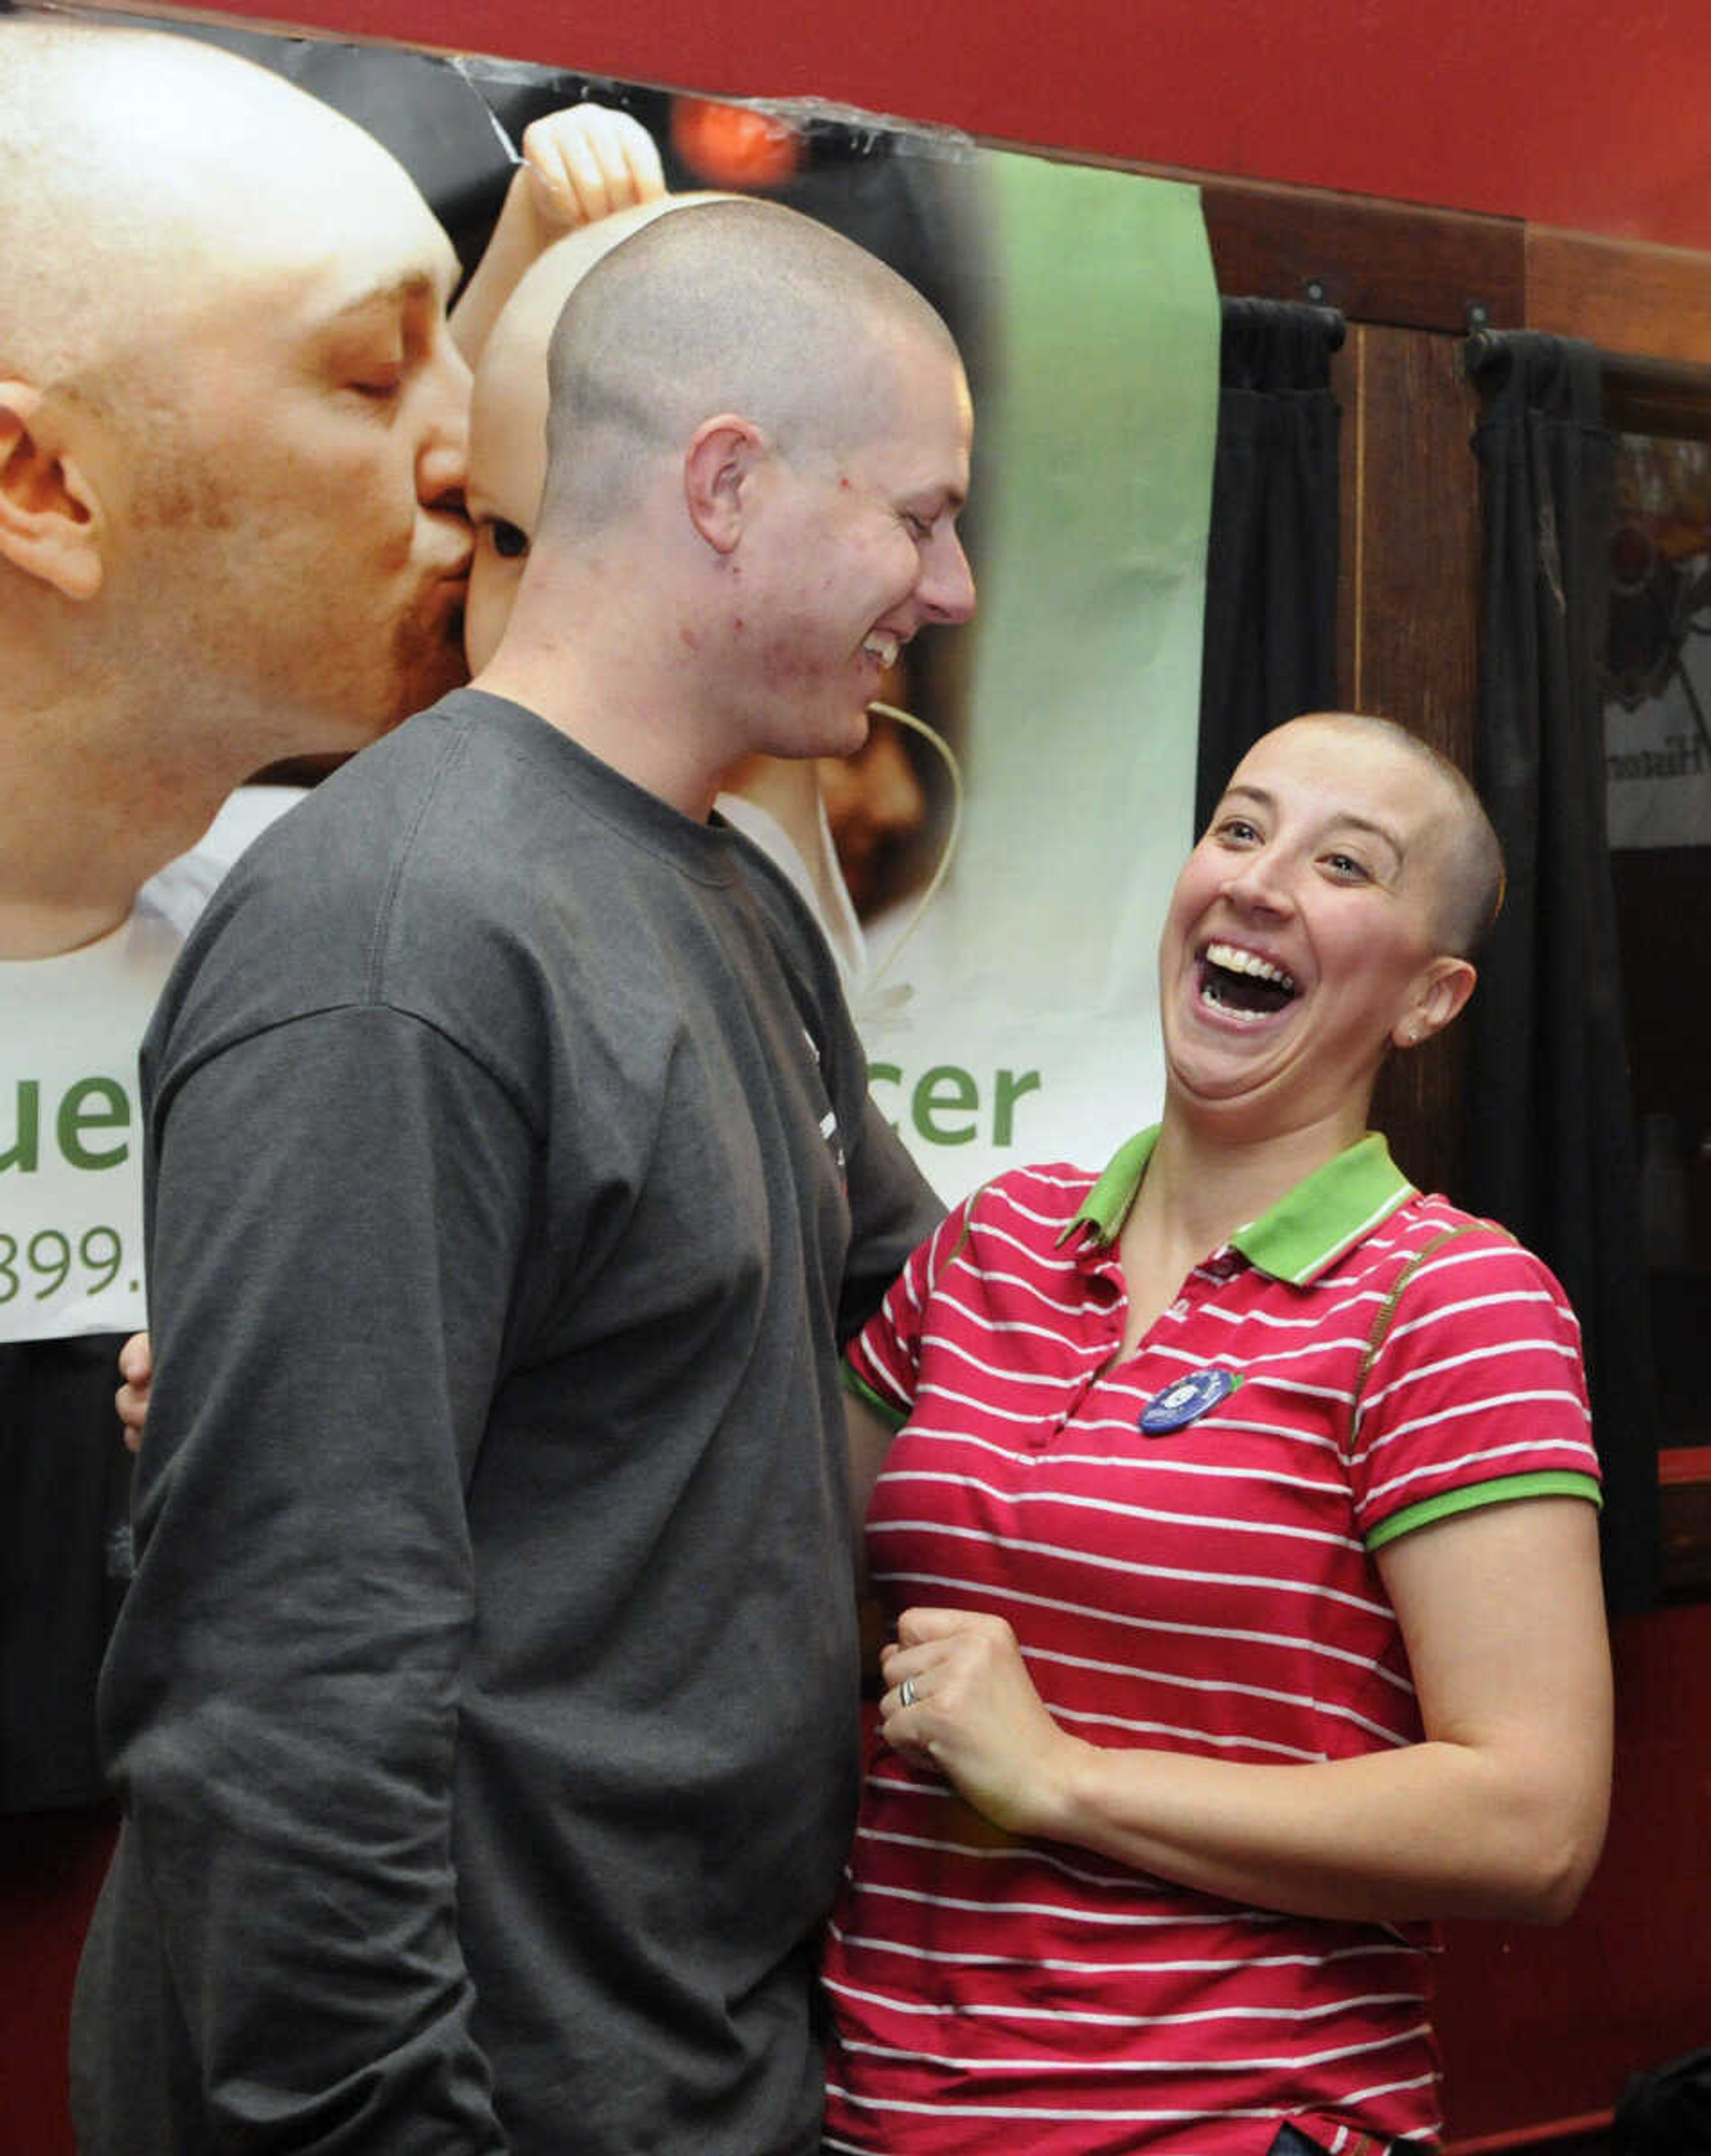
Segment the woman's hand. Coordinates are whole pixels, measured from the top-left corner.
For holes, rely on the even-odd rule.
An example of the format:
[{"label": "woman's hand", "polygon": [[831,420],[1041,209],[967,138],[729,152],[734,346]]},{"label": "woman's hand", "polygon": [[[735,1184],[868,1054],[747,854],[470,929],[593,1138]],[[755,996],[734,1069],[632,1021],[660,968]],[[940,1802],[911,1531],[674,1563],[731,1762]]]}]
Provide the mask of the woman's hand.
[{"label": "woman's hand", "polygon": [[122,1428],[123,1442],[133,1454],[139,1449],[146,1423],[152,1371],[151,1340],[147,1332],[140,1332],[126,1341],[119,1353],[118,1367],[123,1382],[116,1394],[116,1406]]},{"label": "woman's hand", "polygon": [[997,1616],[950,1609],[911,1609],[899,1619],[897,1640],[881,1650],[881,1669],[887,1689],[880,1702],[882,1736],[892,1748],[917,1764],[937,1767],[964,1799],[994,1823],[1014,1834],[1051,1835],[1062,1815],[1064,1788],[1071,1757],[1084,1747],[1059,1727],[1040,1702],[1010,1624]]},{"label": "woman's hand", "polygon": [[1092,1745],[1060,1729],[1037,1696],[1010,1626],[998,1618],[939,1609],[907,1611],[883,1659],[882,1734],[902,1755],[943,1772],[969,1803],[1005,1829],[1092,1850],[1160,1878],[1252,1906],[1340,1920],[1388,1922],[1467,1916],[1558,1922],[1571,1912],[1597,1857],[1608,1804],[1611,1714],[1595,1508],[1568,1495],[1490,1505],[1422,1527],[1385,1548],[1377,1562],[1402,1626],[1425,1724],[1423,1742],[1316,1763],[1262,1765],[1164,1749]]}]

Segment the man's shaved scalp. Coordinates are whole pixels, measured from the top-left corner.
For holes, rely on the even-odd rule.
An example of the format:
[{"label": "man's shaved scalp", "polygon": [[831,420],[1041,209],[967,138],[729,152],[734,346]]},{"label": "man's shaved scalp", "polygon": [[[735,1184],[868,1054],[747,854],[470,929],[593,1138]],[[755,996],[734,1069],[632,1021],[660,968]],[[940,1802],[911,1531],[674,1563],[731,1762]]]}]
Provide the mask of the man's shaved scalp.
[{"label": "man's shaved scalp", "polygon": [[868,252],[807,218],[776,204],[746,200],[708,201],[657,218],[604,256],[578,284],[558,320],[549,348],[548,475],[542,521],[566,535],[593,531],[629,506],[650,460],[682,449],[703,419],[727,411],[755,422],[784,455],[837,449],[871,438],[898,351],[911,340],[927,340],[954,356],[954,344],[940,317],[915,289]]},{"label": "man's shaved scalp", "polygon": [[553,329],[572,292],[605,255],[662,215],[675,215],[701,203],[738,199],[727,193],[677,193],[615,212],[556,239],[522,273],[480,349],[475,395],[478,408],[506,411],[511,425],[535,425],[544,459],[547,394],[547,352]]},{"label": "man's shaved scalp", "polygon": [[5,274],[0,277],[0,374],[98,398],[106,367],[121,364],[140,322],[209,287],[241,255],[245,220],[273,190],[287,160],[311,160],[327,130],[350,131],[350,123],[270,71],[215,46],[157,31],[22,16],[0,20],[0,231],[4,233]]}]

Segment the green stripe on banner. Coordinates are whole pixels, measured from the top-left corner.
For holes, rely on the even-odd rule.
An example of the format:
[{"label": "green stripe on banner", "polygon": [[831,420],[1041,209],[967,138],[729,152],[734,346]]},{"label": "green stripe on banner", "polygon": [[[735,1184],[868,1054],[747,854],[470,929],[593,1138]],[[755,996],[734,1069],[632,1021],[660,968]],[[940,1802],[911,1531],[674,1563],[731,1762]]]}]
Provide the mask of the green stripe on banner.
[{"label": "green stripe on banner", "polygon": [[[984,352],[970,352],[977,398],[974,479],[969,518],[981,592],[956,734],[968,784],[964,832],[946,882],[891,977],[912,989],[900,1003],[853,998],[876,1071],[876,1095],[940,1193],[954,1199],[1004,1168],[1035,1158],[1101,1159],[1161,1106],[1154,954],[1169,891],[1191,842],[1205,569],[1218,385],[1220,312],[1197,192],[1192,187],[1006,153],[983,153],[969,172],[987,324]],[[870,925],[875,958],[884,957],[887,921]]]}]

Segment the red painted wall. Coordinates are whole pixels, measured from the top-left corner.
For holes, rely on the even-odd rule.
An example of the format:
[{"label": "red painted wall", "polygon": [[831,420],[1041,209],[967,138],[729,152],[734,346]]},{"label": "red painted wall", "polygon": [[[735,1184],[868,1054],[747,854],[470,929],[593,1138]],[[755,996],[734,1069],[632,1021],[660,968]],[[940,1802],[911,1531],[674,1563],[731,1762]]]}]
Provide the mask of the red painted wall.
[{"label": "red painted wall", "polygon": [[1445,2056],[1446,2113],[1452,2142],[1611,2108],[1627,2074],[1711,2041],[1711,1603],[1698,1603],[1625,1619],[1614,1630],[1617,1742],[1611,1824],[1601,1865],[1575,1917],[1561,1930],[1467,1922],[1446,1926],[1436,2018]]},{"label": "red painted wall", "polygon": [[1489,0],[1333,0],[1282,8],[1221,0],[1061,0],[1051,8],[1017,0],[958,0],[934,8],[891,0],[814,8],[795,0],[716,0],[663,13],[530,0],[475,11],[462,0],[226,0],[226,11],[456,49],[478,48],[645,82],[735,95],[817,95],[1005,140],[1328,187],[1711,250],[1711,39],[1703,0],[1549,0],[1550,5],[1493,6]]}]

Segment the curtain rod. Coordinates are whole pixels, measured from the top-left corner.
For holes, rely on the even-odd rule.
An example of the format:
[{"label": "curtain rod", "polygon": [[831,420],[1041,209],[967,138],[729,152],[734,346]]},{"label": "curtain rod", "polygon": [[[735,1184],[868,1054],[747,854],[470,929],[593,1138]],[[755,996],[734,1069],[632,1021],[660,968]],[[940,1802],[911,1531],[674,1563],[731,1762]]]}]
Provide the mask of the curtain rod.
[{"label": "curtain rod", "polygon": [[1329,351],[1340,350],[1346,338],[1346,319],[1339,309],[1308,300],[1279,300],[1240,294],[1220,295],[1220,309],[1227,314],[1247,306],[1267,309],[1291,318],[1314,325],[1323,331]]},{"label": "curtain rod", "polygon": [[[1598,350],[1595,354],[1599,367],[1606,425],[1616,431],[1711,440],[1711,366]],[[1468,336],[1464,349],[1467,372],[1477,377],[1504,349],[1505,332],[1479,329]]]},{"label": "curtain rod", "polygon": [[1606,424],[1619,431],[1711,439],[1711,366],[1600,352]]}]

